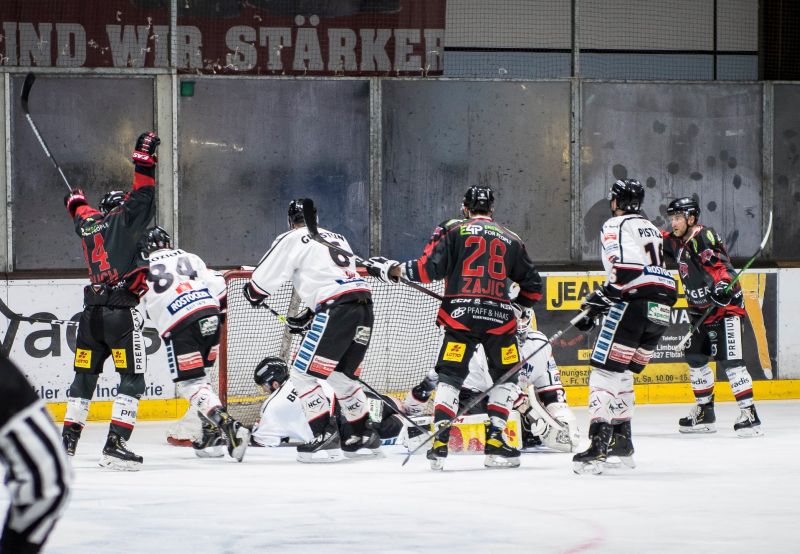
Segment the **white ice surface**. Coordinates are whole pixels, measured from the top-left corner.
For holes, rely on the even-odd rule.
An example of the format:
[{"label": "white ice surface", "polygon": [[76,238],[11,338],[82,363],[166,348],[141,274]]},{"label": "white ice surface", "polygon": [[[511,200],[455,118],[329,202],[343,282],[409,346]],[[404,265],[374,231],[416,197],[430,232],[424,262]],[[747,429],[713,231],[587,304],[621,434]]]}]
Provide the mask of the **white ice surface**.
[{"label": "white ice surface", "polygon": [[[250,449],[241,465],[229,459],[196,459],[191,449],[167,446],[164,439],[167,423],[140,423],[129,446],[146,459],[139,473],[112,472],[96,466],[108,424],[89,424],[73,459],[76,477],[71,504],[49,540],[46,553],[132,553],[349,552],[498,552],[504,549],[521,552],[675,552],[730,553],[800,552],[800,401],[759,402],[758,407],[766,436],[753,439],[736,438],[731,426],[739,411],[733,403],[717,404],[718,431],[715,435],[689,436],[677,433],[677,419],[687,413],[689,405],[639,406],[633,423],[637,468],[599,476],[573,475],[570,454],[524,453],[520,469],[484,470],[482,455],[450,455],[442,473],[432,472],[423,456],[416,456],[402,468],[403,447],[387,447],[385,459],[313,465],[296,463],[294,448]],[[585,408],[577,413],[585,437],[587,416]],[[8,499],[5,489],[0,489],[0,508],[4,513]]]}]

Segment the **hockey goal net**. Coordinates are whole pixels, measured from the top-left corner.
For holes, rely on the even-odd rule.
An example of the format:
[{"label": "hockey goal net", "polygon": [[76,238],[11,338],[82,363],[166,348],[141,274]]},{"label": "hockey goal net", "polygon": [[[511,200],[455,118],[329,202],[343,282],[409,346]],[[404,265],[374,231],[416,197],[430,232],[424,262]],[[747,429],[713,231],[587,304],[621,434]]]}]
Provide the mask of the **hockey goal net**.
[{"label": "hockey goal net", "polygon": [[[375,318],[371,341],[364,360],[361,378],[378,391],[385,394],[403,394],[422,380],[430,368],[434,366],[441,342],[441,334],[435,324],[439,303],[433,298],[402,284],[393,285],[365,275],[372,290]],[[231,414],[247,426],[252,425],[259,417],[261,403],[266,397],[253,381],[254,370],[258,363],[267,356],[279,356],[289,363],[300,344],[301,336],[289,333],[284,324],[266,308],[255,308],[243,297],[243,288],[251,276],[251,271],[237,270],[225,273],[228,295],[227,316],[221,339],[218,374],[211,378],[218,386],[218,393]],[[295,316],[306,307],[294,293],[291,283],[286,282],[267,302],[277,313]],[[441,295],[443,287],[441,283],[433,283],[430,288]]]}]

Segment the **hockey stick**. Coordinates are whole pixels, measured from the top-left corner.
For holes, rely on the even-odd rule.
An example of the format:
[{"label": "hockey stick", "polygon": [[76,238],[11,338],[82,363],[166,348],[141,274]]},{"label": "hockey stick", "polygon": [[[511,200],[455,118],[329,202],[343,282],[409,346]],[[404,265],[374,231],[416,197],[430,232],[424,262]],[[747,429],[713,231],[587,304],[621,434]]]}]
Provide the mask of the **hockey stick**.
[{"label": "hockey stick", "polygon": [[[355,254],[346,250],[327,241],[320,236],[317,226],[313,202],[311,199],[305,199],[302,206],[303,210],[303,215],[306,226],[312,239],[333,251],[347,257],[353,257],[357,264],[367,267],[372,267],[371,263]],[[400,282],[406,285],[432,297],[440,301],[444,300],[441,296],[417,283],[401,277]]]},{"label": "hockey stick", "polygon": [[499,385],[504,383],[516,373],[527,361],[531,359],[540,351],[558,339],[584,317],[589,314],[589,310],[585,309],[577,314],[574,318],[570,320],[569,325],[558,331],[548,338],[547,342],[543,344],[517,363],[492,384],[487,390],[476,396],[465,406],[463,406],[455,416],[443,422],[443,424],[424,441],[413,450],[408,453],[401,465],[406,465],[412,455],[416,453],[436,437],[453,425],[455,421],[468,412],[479,403],[489,396],[492,390]]},{"label": "hockey stick", "polygon": [[[65,320],[54,318],[25,316],[11,310],[1,298],[0,301],[0,314],[1,314],[11,321],[34,323],[42,323],[54,325],[79,326],[79,321]],[[150,336],[158,336],[158,331],[154,328],[150,327],[146,327],[142,330],[144,334]]]},{"label": "hockey stick", "polygon": [[41,146],[45,153],[52,163],[60,175],[64,183],[71,193],[73,189],[67,179],[63,171],[53,156],[46,144],[30,114],[28,102],[30,92],[35,80],[35,73],[28,73],[25,79],[22,91],[21,100],[22,108],[26,118]]},{"label": "hockey stick", "polygon": [[[730,292],[742,275],[754,262],[760,254],[765,246],[771,233],[773,218],[773,214],[770,210],[767,229],[758,249],[742,268],[734,277],[729,285],[725,289],[726,294]],[[689,331],[682,339],[675,348],[675,350],[682,350],[691,337],[705,320],[717,306],[713,301],[701,316],[692,326]]]}]

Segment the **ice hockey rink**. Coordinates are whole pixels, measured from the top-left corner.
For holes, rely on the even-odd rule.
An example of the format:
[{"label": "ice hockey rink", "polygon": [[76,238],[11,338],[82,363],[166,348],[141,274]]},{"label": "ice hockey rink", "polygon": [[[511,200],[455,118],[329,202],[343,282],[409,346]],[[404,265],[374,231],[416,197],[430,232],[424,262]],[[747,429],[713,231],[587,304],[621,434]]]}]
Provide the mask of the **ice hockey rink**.
[{"label": "ice hockey rink", "polygon": [[[191,449],[168,446],[164,437],[170,422],[140,422],[129,445],[146,461],[139,473],[116,473],[96,466],[108,424],[89,423],[73,460],[76,474],[73,497],[45,550],[52,553],[143,552],[239,553],[244,552],[493,552],[504,550],[557,553],[620,552],[798,552],[800,546],[796,527],[800,513],[800,426],[800,401],[764,401],[757,404],[766,435],[752,439],[737,438],[731,426],[739,411],[733,403],[717,403],[718,431],[715,435],[689,436],[677,433],[677,419],[687,413],[688,404],[638,406],[633,424],[638,468],[594,476],[573,474],[569,453],[524,453],[520,469],[485,470],[482,455],[450,455],[443,472],[432,472],[423,456],[415,456],[403,468],[404,447],[388,446],[382,459],[311,465],[296,463],[294,448],[250,448],[241,465],[230,459],[197,459]],[[577,409],[584,436],[587,422],[586,409]],[[0,493],[3,512],[8,500],[5,488]]]}]

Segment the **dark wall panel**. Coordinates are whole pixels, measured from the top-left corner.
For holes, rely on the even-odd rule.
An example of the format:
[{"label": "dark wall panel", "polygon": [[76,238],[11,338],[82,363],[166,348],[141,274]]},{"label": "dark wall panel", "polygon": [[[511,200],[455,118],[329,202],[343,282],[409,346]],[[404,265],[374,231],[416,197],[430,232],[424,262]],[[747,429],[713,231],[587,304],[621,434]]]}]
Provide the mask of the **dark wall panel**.
[{"label": "dark wall panel", "polygon": [[420,255],[424,244],[436,224],[458,214],[465,190],[473,184],[488,184],[496,189],[495,219],[519,234],[526,243],[535,262],[557,262],[569,259],[570,202],[569,167],[569,83],[385,81],[383,85],[383,198],[382,253],[399,260]]},{"label": "dark wall panel", "polygon": [[773,157],[774,215],[775,232],[772,239],[772,255],[773,259],[796,260],[800,259],[800,219],[798,215],[800,211],[800,110],[800,85],[775,85],[774,92]]},{"label": "dark wall panel", "polygon": [[[154,128],[153,81],[149,78],[69,78],[39,76],[31,92],[29,105],[34,120],[49,148],[73,187],[83,188],[94,207],[105,192],[115,189],[130,190],[133,178],[133,167],[130,161],[130,154],[140,133]],[[11,107],[13,115],[12,152],[13,241],[15,270],[84,268],[80,243],[62,201],[67,189],[57,172],[45,155],[25,118],[18,100],[25,77],[13,77]]]},{"label": "dark wall panel", "polygon": [[702,209],[701,222],[715,228],[726,241],[733,257],[750,257],[761,241],[762,147],[762,90],[760,85],[633,84],[584,83],[582,89],[583,115],[581,134],[581,208],[583,220],[582,250],[584,260],[599,260],[599,232],[603,223],[609,216],[606,194],[611,183],[618,178],[637,178],[646,186],[645,215],[663,228],[666,224],[666,207],[673,198],[697,195]]},{"label": "dark wall panel", "polygon": [[281,80],[204,80],[197,80],[194,96],[181,98],[179,106],[180,170],[179,223],[181,247],[197,253],[212,265],[256,264],[277,235],[287,230],[286,211],[291,198],[312,197],[318,207],[320,225],[344,233],[357,253],[367,254],[369,242],[369,86],[367,81]]}]

